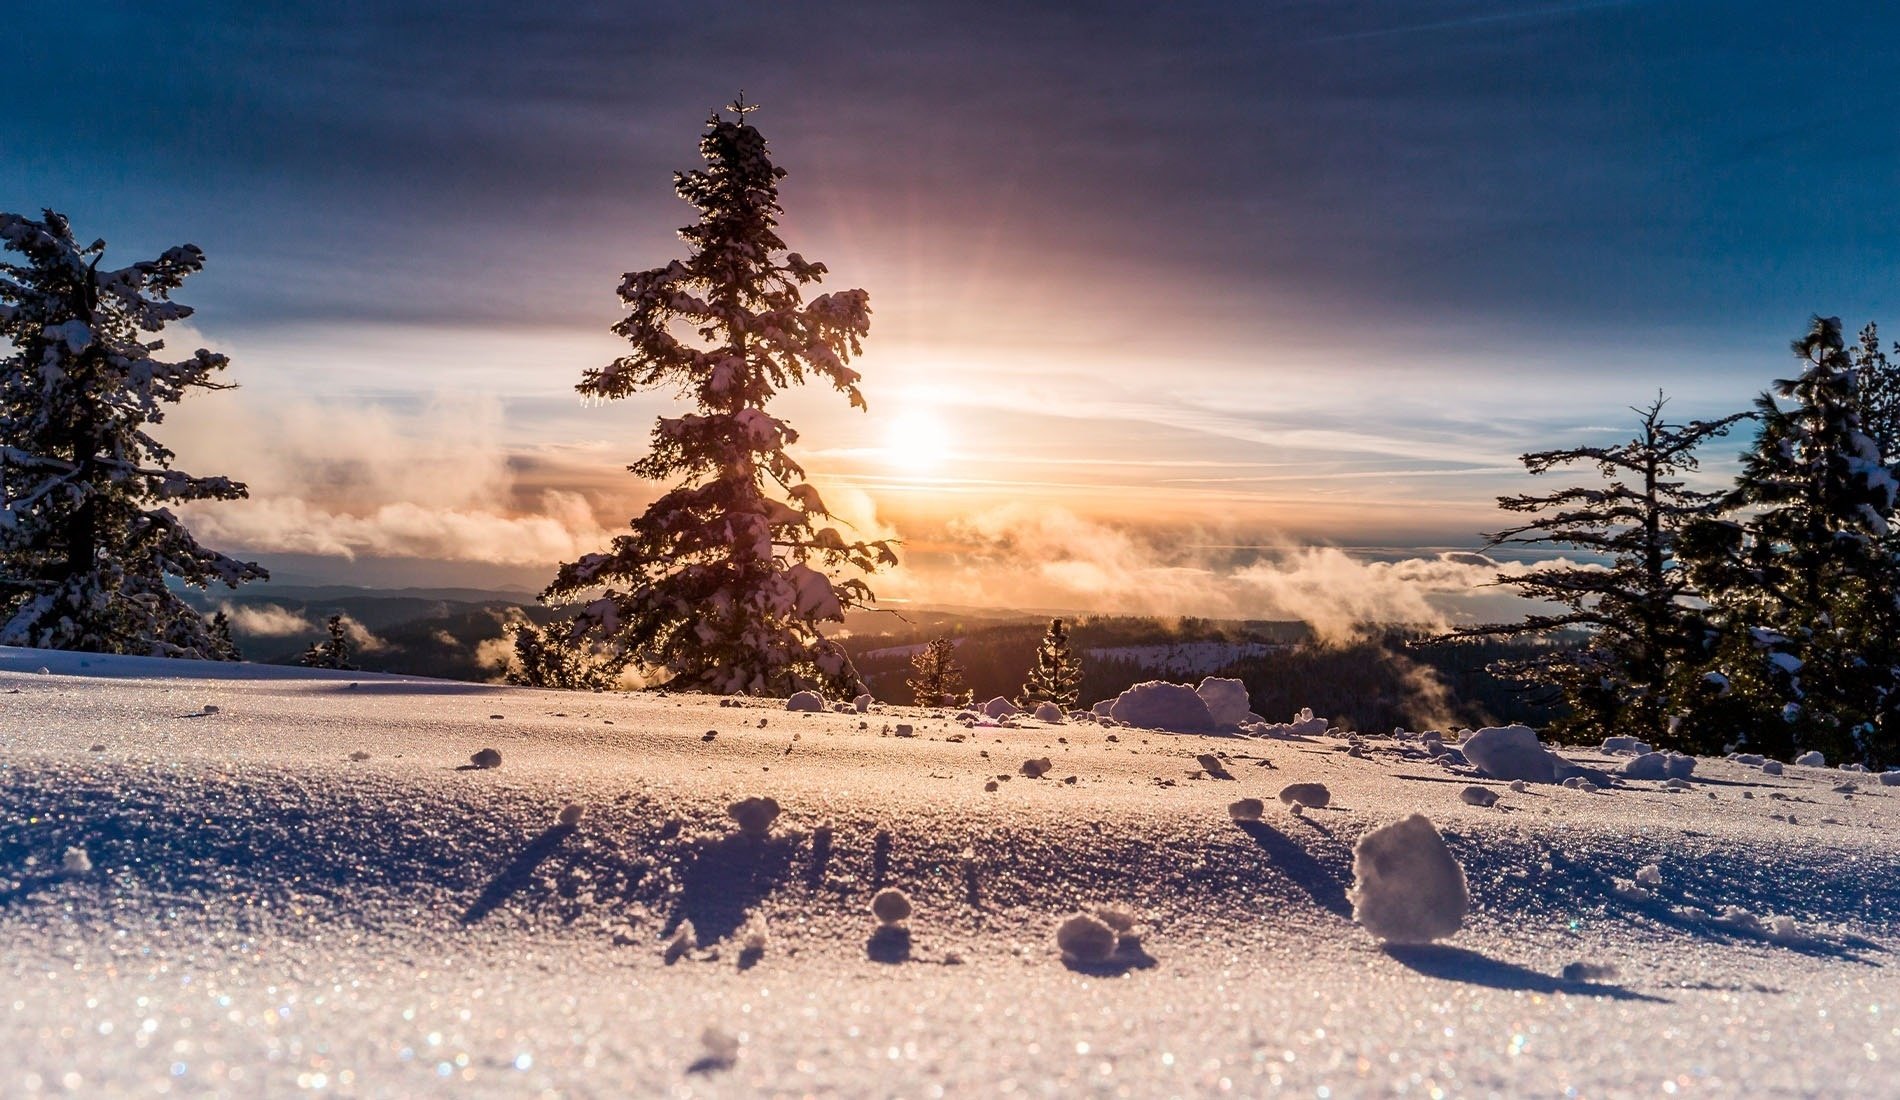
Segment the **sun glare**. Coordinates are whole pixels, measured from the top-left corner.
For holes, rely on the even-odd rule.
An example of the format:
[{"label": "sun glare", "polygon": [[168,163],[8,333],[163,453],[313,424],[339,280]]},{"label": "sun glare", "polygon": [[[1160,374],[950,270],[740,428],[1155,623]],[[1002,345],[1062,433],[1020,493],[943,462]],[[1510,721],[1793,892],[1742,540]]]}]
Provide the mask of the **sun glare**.
[{"label": "sun glare", "polygon": [[939,417],[927,412],[911,409],[894,418],[887,429],[883,451],[885,462],[895,469],[913,475],[933,473],[942,468],[948,459],[952,440],[950,428]]}]

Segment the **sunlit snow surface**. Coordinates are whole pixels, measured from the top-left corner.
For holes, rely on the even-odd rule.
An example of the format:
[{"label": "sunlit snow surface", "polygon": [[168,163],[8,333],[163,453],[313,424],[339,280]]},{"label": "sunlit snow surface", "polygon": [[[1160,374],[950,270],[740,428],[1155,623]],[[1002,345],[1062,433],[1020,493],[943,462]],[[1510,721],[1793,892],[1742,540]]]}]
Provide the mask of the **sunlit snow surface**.
[{"label": "sunlit snow surface", "polygon": [[[1357,760],[1336,739],[1264,740],[1168,735],[1074,723],[976,729],[909,707],[803,714],[700,697],[575,695],[376,677],[0,650],[0,1096],[27,1095],[751,1095],[1432,1095],[1891,1095],[1899,1049],[1897,789],[1832,769],[1700,761],[1684,793],[1644,780],[1598,794],[1542,785],[1520,793],[1378,737]],[[1350,920],[1351,849],[1362,834],[1416,812],[1429,816],[1465,869],[1473,911],[1460,932],[1439,946],[1384,949]],[[1139,945],[1100,964],[1064,964],[1053,936],[1062,919],[1107,905],[1133,916]],[[784,809],[765,840],[737,837],[726,807],[746,796],[772,796]],[[1324,782],[1331,804],[1296,817],[1274,795],[1290,782]],[[882,930],[869,901],[887,885],[905,892],[912,914]],[[1248,796],[1266,802],[1262,820],[1235,822],[1228,806]],[[1491,809],[1460,800],[1474,781],[1502,795]],[[1200,753],[1224,754],[1229,781],[1204,778]],[[664,957],[683,919],[699,946]],[[1567,749],[1576,762],[1611,771],[1618,759]],[[465,767],[480,748],[499,750],[500,768]],[[1018,773],[1029,757],[1052,760],[1042,780]],[[586,807],[575,827],[556,821],[569,803]]]}]

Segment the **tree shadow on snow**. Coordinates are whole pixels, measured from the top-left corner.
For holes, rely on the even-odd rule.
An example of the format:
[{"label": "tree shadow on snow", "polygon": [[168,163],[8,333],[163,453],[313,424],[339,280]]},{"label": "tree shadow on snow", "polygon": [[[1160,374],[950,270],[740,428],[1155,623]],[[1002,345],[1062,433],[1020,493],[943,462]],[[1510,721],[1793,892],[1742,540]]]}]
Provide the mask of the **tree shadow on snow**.
[{"label": "tree shadow on snow", "polygon": [[1274,864],[1323,908],[1338,916],[1350,919],[1351,908],[1343,885],[1326,866],[1312,856],[1298,843],[1263,822],[1255,821],[1236,821],[1235,825],[1265,851]]},{"label": "tree shadow on snow", "polygon": [[1384,946],[1384,953],[1417,973],[1443,980],[1463,982],[1506,991],[1551,994],[1557,993],[1659,1003],[1671,1003],[1667,999],[1639,992],[1610,983],[1565,979],[1545,974],[1470,950],[1444,945],[1406,945],[1389,944]]},{"label": "tree shadow on snow", "polygon": [[479,922],[505,901],[531,883],[536,868],[569,836],[578,831],[576,826],[558,824],[548,828],[527,845],[505,868],[489,881],[477,898],[464,913],[461,920],[465,926]]},{"label": "tree shadow on snow", "polygon": [[739,929],[753,909],[782,882],[795,873],[792,865],[799,841],[788,837],[755,838],[736,833],[699,845],[682,870],[679,906],[665,924],[664,934],[671,935],[682,921],[691,921],[701,947],[727,939]]}]

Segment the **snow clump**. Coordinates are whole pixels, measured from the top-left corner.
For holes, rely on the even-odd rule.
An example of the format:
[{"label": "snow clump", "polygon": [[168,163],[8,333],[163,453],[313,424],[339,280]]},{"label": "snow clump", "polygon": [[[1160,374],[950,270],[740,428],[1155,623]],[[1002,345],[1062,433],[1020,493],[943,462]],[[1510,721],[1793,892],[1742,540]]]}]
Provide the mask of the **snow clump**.
[{"label": "snow clump", "polygon": [[1034,712],[1034,717],[1038,720],[1046,723],[1057,724],[1065,722],[1066,718],[1062,708],[1053,702],[1045,701],[1038,704]]},{"label": "snow clump", "polygon": [[1612,736],[1602,741],[1601,752],[1612,755],[1632,755],[1641,756],[1653,752],[1649,744],[1635,737],[1627,736]]},{"label": "snow clump", "polygon": [[1461,800],[1467,804],[1480,807],[1490,807],[1496,804],[1499,797],[1496,792],[1486,787],[1475,785],[1471,785],[1463,788],[1460,794]]},{"label": "snow clump", "polygon": [[1230,817],[1237,822],[1257,822],[1262,818],[1265,808],[1264,802],[1257,798],[1243,798],[1230,804],[1229,809]]},{"label": "snow clump", "polygon": [[1458,932],[1470,905],[1464,871],[1433,824],[1422,815],[1415,814],[1365,835],[1354,848],[1354,884],[1350,893],[1354,919],[1380,940],[1398,944],[1427,943]]},{"label": "snow clump", "polygon": [[821,712],[825,710],[826,705],[822,695],[814,691],[806,690],[794,693],[786,700],[785,709],[794,712]]},{"label": "snow clump", "polygon": [[1012,716],[1020,713],[1020,708],[1004,697],[998,696],[983,704],[980,710],[986,716],[992,719],[999,719]]},{"label": "snow clump", "polygon": [[1552,753],[1541,744],[1534,730],[1523,724],[1501,727],[1487,727],[1474,732],[1461,743],[1460,748],[1469,762],[1494,779],[1550,783],[1557,781],[1557,763]]},{"label": "snow clump", "polygon": [[501,754],[495,749],[491,747],[482,749],[473,754],[470,759],[473,766],[479,769],[490,769],[499,767],[502,761]]},{"label": "snow clump", "polygon": [[569,803],[561,809],[557,817],[558,824],[567,827],[576,827],[584,815],[585,809],[580,803]]},{"label": "snow clump", "polygon": [[1782,762],[1774,760],[1767,760],[1761,766],[1761,770],[1764,774],[1771,775],[1780,775],[1784,774],[1784,766]]},{"label": "snow clump", "polygon": [[1065,960],[1085,964],[1105,962],[1115,953],[1119,938],[1116,929],[1098,915],[1077,913],[1062,921],[1056,932],[1057,947]]},{"label": "snow clump", "polygon": [[1817,750],[1813,750],[1797,756],[1793,762],[1797,765],[1802,766],[1824,767],[1826,763],[1824,754]]},{"label": "snow clump", "polygon": [[1250,703],[1245,685],[1240,679],[1208,677],[1201,681],[1196,691],[1206,706],[1215,725],[1221,728],[1238,727],[1248,719],[1250,712]]},{"label": "snow clump", "polygon": [[863,693],[855,697],[852,704],[855,710],[859,713],[867,713],[870,707],[875,701],[872,695],[868,693]]},{"label": "snow clump", "polygon": [[734,803],[728,807],[728,814],[738,824],[741,834],[755,838],[765,837],[781,811],[775,799],[768,797],[750,797]]},{"label": "snow clump", "polygon": [[1048,757],[1025,760],[1020,768],[1020,773],[1029,778],[1038,779],[1052,769],[1052,762]]},{"label": "snow clump", "polygon": [[1258,736],[1282,738],[1312,736],[1324,734],[1331,725],[1326,718],[1315,716],[1311,708],[1302,708],[1289,723],[1274,723],[1260,722],[1247,726],[1245,731]]},{"label": "snow clump", "polygon": [[76,875],[90,873],[93,869],[93,865],[88,853],[82,846],[69,846],[64,850],[61,867],[64,873]]},{"label": "snow clump", "polygon": [[1111,705],[1109,715],[1118,723],[1166,732],[1197,733],[1214,732],[1216,725],[1207,705],[1195,690],[1185,685],[1158,681],[1148,681],[1135,685],[1122,693]]},{"label": "snow clump", "polygon": [[1687,779],[1695,767],[1695,758],[1674,753],[1648,752],[1633,758],[1624,765],[1622,773],[1625,777],[1644,780]]}]

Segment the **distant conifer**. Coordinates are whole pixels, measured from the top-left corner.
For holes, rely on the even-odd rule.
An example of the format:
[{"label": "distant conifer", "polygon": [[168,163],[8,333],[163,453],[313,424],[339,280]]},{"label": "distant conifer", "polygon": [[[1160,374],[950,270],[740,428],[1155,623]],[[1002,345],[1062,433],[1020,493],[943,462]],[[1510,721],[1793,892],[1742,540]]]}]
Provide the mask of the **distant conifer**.
[{"label": "distant conifer", "polygon": [[928,642],[912,659],[912,674],[906,683],[912,692],[916,705],[934,707],[959,704],[968,700],[969,692],[964,683],[964,670],[955,657],[955,643],[951,638],[941,637]]},{"label": "distant conifer", "polygon": [[1062,619],[1054,618],[1039,645],[1035,657],[1035,663],[1022,690],[1022,701],[1026,707],[1041,702],[1052,702],[1066,711],[1075,707],[1079,700],[1081,669],[1079,660],[1070,649],[1069,636]]}]

